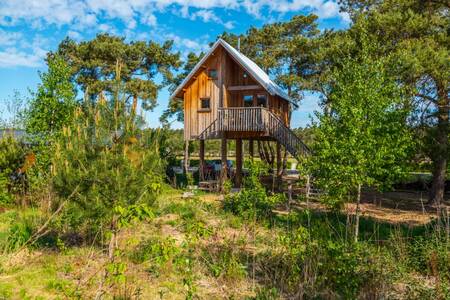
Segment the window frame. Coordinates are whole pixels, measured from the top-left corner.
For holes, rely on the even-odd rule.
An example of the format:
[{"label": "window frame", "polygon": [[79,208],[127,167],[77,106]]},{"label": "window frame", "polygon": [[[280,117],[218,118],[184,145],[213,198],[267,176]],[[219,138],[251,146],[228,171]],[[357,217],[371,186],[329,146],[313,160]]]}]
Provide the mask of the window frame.
[{"label": "window frame", "polygon": [[[209,68],[211,69],[208,69],[207,74],[209,79],[213,80],[217,80],[218,78],[218,73],[217,69],[213,68]],[[214,76],[211,76],[213,72]]]},{"label": "window frame", "polygon": [[[256,107],[263,107],[267,108],[268,106],[268,98],[267,94],[263,93],[259,93],[257,94],[256,95]],[[259,97],[264,97],[265,99],[265,105],[259,105]]]},{"label": "window frame", "polygon": [[[253,107],[254,105],[254,100],[255,98],[253,94],[244,94],[242,95],[243,107]],[[247,97],[251,97],[251,101],[246,101],[245,98]],[[251,103],[251,105],[249,106],[246,105],[246,103]]]},{"label": "window frame", "polygon": [[[211,110],[211,97],[200,97],[199,102],[200,102],[200,106],[199,107],[198,112],[210,112]],[[208,101],[208,107],[203,107],[204,101]]]}]

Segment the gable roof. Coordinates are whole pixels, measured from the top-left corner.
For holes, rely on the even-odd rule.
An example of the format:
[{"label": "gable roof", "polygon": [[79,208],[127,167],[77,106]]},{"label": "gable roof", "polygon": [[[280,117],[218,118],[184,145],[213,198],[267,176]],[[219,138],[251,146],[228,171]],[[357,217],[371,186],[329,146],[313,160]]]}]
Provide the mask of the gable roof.
[{"label": "gable roof", "polygon": [[265,72],[255,63],[250,59],[241,53],[222,39],[220,37],[213,45],[211,48],[195,66],[185,79],[182,82],[171,95],[170,98],[176,97],[176,96],[181,90],[197,72],[203,64],[208,58],[218,47],[220,45],[251,75],[260,85],[272,95],[277,95],[284,99],[288,101],[295,106],[298,106],[293,99],[286,94],[280,86],[270,79],[269,75]]}]

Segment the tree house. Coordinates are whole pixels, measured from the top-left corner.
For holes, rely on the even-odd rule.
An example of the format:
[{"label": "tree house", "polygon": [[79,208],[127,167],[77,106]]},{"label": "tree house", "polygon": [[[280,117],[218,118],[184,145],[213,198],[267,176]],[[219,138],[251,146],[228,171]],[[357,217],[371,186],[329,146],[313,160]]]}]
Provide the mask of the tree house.
[{"label": "tree house", "polygon": [[195,140],[200,140],[200,174],[201,178],[204,165],[204,141],[208,139],[222,139],[222,166],[221,175],[222,179],[226,178],[227,170],[227,139],[236,140],[236,185],[240,187],[242,172],[242,140],[249,140],[250,155],[253,155],[253,140],[268,140],[277,142],[277,164],[278,174],[281,170],[281,145],[294,157],[309,151],[304,144],[289,128],[290,113],[295,103],[258,65],[220,38],[211,48],[176,89],[171,97],[184,100],[184,138],[187,142]]}]

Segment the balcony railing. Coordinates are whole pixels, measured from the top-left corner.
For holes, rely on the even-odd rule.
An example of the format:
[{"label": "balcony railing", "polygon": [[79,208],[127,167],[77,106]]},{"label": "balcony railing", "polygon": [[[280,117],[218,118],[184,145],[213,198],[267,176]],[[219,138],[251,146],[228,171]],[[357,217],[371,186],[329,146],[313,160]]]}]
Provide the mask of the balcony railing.
[{"label": "balcony railing", "polygon": [[290,153],[295,156],[301,154],[306,154],[310,152],[308,148],[295,134],[292,130],[288,128],[280,118],[268,109],[263,107],[235,107],[231,108],[218,108],[218,118],[199,135],[200,139],[218,138],[221,133],[228,131],[243,131],[262,132],[283,144]]},{"label": "balcony railing", "polygon": [[230,108],[218,108],[218,131],[265,131],[264,122],[264,111],[267,109],[260,107],[234,107]]}]

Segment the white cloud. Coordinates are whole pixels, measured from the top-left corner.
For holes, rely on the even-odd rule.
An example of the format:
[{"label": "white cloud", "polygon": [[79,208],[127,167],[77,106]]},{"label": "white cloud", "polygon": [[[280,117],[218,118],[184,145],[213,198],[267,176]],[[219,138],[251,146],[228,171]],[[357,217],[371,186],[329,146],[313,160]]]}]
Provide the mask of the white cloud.
[{"label": "white cloud", "polygon": [[1,29],[0,30],[0,46],[12,46],[19,42],[20,41],[22,37],[22,34],[19,32],[8,32]]},{"label": "white cloud", "polygon": [[148,12],[141,15],[141,23],[145,24],[146,25],[151,26],[153,27],[157,25],[157,20],[156,16],[152,13],[148,13]]},{"label": "white cloud", "polygon": [[71,30],[70,29],[67,33],[67,36],[72,39],[78,41],[82,40],[82,36],[79,32]]},{"label": "white cloud", "polygon": [[176,51],[180,51],[182,56],[186,57],[189,52],[193,52],[197,53],[204,52],[208,51],[209,48],[208,41],[209,40],[207,36],[204,36],[200,38],[195,40],[181,37],[172,33],[161,33],[163,39],[168,40],[174,40],[174,47]]},{"label": "white cloud", "polygon": [[[254,16],[261,17],[264,9],[272,13],[278,13],[297,12],[305,9],[310,10],[323,18],[340,17],[345,21],[348,17],[340,13],[336,0],[213,0],[82,0],[0,0],[0,25],[7,26],[17,24],[22,21],[26,22],[36,28],[42,28],[46,23],[59,26],[66,25],[78,26],[78,30],[84,27],[97,27],[98,18],[115,19],[120,19],[131,28],[139,20],[144,24],[155,26],[156,22],[155,12],[166,12],[168,8],[172,8],[172,13],[186,18],[199,19],[205,22],[215,22],[223,25],[229,29],[233,27],[233,22],[229,20],[223,20],[215,15],[214,9],[236,10],[237,11],[242,9]],[[189,9],[197,10],[189,16]],[[271,17],[266,15],[263,17]]]},{"label": "white cloud", "polygon": [[14,48],[9,48],[3,51],[0,51],[0,67],[4,68],[7,67],[38,67],[42,65],[42,56],[41,58],[42,53],[33,53],[31,54],[20,51]]},{"label": "white cloud", "polygon": [[[339,12],[337,0],[189,0],[0,0],[0,47],[1,59],[0,66],[10,66],[14,64],[24,66],[37,66],[41,63],[51,43],[44,41],[42,37],[32,36],[41,30],[48,29],[50,25],[66,31],[67,35],[76,40],[82,39],[85,33],[92,34],[99,32],[105,32],[117,34],[119,30],[121,34],[127,33],[128,37],[133,36],[138,25],[146,25],[163,32],[171,32],[165,25],[158,26],[157,14],[170,14],[195,21],[219,24],[229,30],[234,28],[237,22],[226,18],[231,15],[223,12],[232,10],[245,13],[268,20],[276,19],[288,12],[310,11],[317,14],[322,18],[340,17],[343,22],[349,22],[349,16]],[[208,39],[201,38],[193,40],[180,37],[172,33],[171,35],[149,36],[161,42],[161,38],[173,38],[178,49],[184,54],[188,51],[200,52],[208,49]],[[10,26],[26,26],[35,29],[31,36],[26,32],[15,32],[4,30]],[[121,21],[124,27],[116,26],[117,19]]]},{"label": "white cloud", "polygon": [[224,27],[228,29],[232,29],[234,27],[234,23],[231,21],[225,22],[215,14],[212,10],[206,9],[202,9],[193,13],[189,16],[188,10],[184,11],[183,12],[184,17],[188,17],[189,19],[194,20],[199,19],[206,23],[211,22],[212,22],[223,25]]}]

